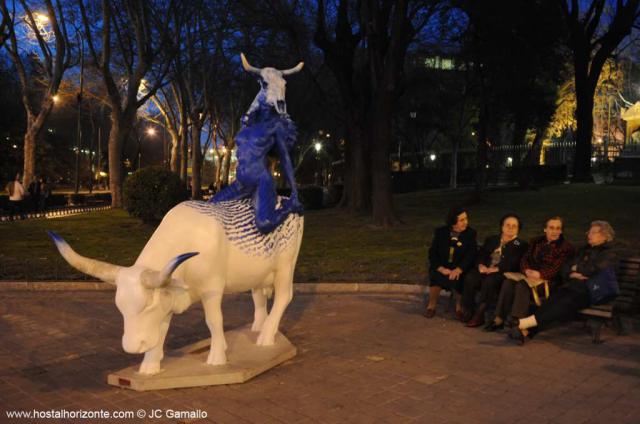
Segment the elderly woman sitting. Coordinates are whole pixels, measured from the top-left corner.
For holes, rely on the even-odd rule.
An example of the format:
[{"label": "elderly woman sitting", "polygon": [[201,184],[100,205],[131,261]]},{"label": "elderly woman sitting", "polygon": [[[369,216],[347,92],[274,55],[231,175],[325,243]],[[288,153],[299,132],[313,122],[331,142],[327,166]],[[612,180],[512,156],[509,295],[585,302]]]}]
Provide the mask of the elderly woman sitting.
[{"label": "elderly woman sitting", "polygon": [[461,293],[465,276],[474,264],[477,252],[476,231],[470,227],[466,209],[459,207],[453,207],[446,216],[446,226],[439,227],[435,230],[433,240],[428,252],[430,285],[429,292],[429,301],[424,315],[428,318],[434,318],[437,302],[441,289],[455,291],[456,303],[456,318],[462,319]]},{"label": "elderly woman sitting", "polygon": [[[520,260],[527,250],[528,244],[517,236],[522,228],[521,220],[517,215],[510,213],[503,216],[500,221],[500,234],[487,237],[479,253],[476,267],[468,273],[465,279],[462,300],[467,327],[477,327],[484,324],[485,310],[488,304],[495,301],[504,278],[503,273],[520,271]],[[475,308],[476,291],[480,291],[479,306]]]},{"label": "elderly woman sitting", "polygon": [[565,283],[549,301],[541,306],[534,314],[519,320],[517,327],[512,330],[511,337],[523,344],[525,339],[524,335],[528,329],[535,327],[542,328],[550,323],[558,321],[567,321],[573,319],[579,311],[590,305],[590,297],[586,282],[590,278],[615,265],[616,261],[616,256],[611,250],[610,244],[613,240],[615,235],[614,230],[607,221],[593,221],[587,234],[587,244],[579,249],[573,259],[564,264],[563,279]]}]

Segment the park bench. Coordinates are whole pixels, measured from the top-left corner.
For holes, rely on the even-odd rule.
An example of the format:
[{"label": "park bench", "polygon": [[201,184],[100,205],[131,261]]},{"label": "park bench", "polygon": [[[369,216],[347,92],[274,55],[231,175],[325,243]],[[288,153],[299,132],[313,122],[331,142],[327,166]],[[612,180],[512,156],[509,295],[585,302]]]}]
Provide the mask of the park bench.
[{"label": "park bench", "polygon": [[640,257],[628,257],[620,260],[616,274],[620,289],[620,294],[614,301],[604,304],[591,306],[580,311],[581,314],[587,317],[587,325],[592,335],[592,341],[597,344],[602,343],[600,335],[603,325],[608,322],[613,322],[614,326],[619,334],[623,334],[625,330],[622,319],[622,315],[630,315],[636,313],[640,310]]}]

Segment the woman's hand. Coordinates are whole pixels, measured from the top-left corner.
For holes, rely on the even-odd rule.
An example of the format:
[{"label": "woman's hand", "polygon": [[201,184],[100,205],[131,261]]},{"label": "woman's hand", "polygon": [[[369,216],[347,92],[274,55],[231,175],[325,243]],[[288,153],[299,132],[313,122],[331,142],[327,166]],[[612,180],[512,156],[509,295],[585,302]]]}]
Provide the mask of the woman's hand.
[{"label": "woman's hand", "polygon": [[484,265],[485,264],[480,264],[478,267],[478,269],[481,274],[485,274],[489,273],[489,268]]},{"label": "woman's hand", "polygon": [[525,272],[525,275],[530,278],[540,279],[541,277],[541,276],[540,272],[535,270],[529,269],[528,268]]},{"label": "woman's hand", "polygon": [[437,268],[437,271],[443,275],[448,276],[450,275],[451,271],[451,270],[442,266],[441,266]]},{"label": "woman's hand", "polygon": [[449,280],[458,280],[460,276],[462,273],[462,269],[458,267],[454,268],[456,269],[450,271],[449,276]]},{"label": "woman's hand", "polygon": [[494,266],[495,267],[491,267],[487,268],[487,272],[485,273],[489,274],[496,273],[500,271],[498,267]]},{"label": "woman's hand", "polygon": [[588,280],[588,277],[587,277],[580,273],[576,272],[571,272],[569,275],[569,277],[573,279],[583,280]]}]

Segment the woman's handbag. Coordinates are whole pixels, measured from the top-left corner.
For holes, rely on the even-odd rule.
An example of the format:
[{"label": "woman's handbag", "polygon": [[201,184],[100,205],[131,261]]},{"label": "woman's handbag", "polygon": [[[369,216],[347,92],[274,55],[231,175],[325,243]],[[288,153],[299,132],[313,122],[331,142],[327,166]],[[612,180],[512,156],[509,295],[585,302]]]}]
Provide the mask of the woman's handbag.
[{"label": "woman's handbag", "polygon": [[545,280],[528,277],[521,273],[513,272],[505,272],[503,275],[509,280],[516,282],[521,281],[525,281],[528,285],[530,287],[535,304],[539,307],[542,303],[540,296],[538,292],[538,287],[542,286],[544,290],[544,294],[545,300],[549,298],[550,294],[549,282]]},{"label": "woman's handbag", "polygon": [[591,305],[596,305],[608,302],[618,296],[620,292],[616,276],[613,268],[609,267],[585,281],[589,292],[590,302]]}]

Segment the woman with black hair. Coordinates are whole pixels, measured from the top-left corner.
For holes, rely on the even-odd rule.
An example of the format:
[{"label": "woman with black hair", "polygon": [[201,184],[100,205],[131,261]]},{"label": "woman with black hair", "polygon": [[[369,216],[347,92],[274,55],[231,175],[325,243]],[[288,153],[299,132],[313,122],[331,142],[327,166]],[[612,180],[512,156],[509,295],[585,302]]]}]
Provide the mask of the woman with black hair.
[{"label": "woman with black hair", "polygon": [[432,318],[435,314],[437,302],[441,289],[448,290],[455,293],[456,299],[456,316],[462,320],[461,294],[465,275],[474,264],[477,252],[476,231],[469,226],[467,210],[461,207],[454,207],[448,213],[446,219],[446,225],[435,229],[433,240],[428,253],[429,265],[429,297],[428,304],[425,314],[426,318]]},{"label": "woman with black hair", "polygon": [[[464,320],[468,327],[477,327],[484,324],[485,308],[496,299],[504,277],[503,272],[516,272],[520,270],[520,260],[527,250],[528,244],[517,236],[522,228],[522,222],[516,214],[510,213],[503,216],[500,220],[500,234],[487,237],[479,253],[476,267],[471,270],[465,278],[462,302],[464,310]],[[480,290],[480,297],[478,306],[474,314],[475,297],[478,290]]]}]

